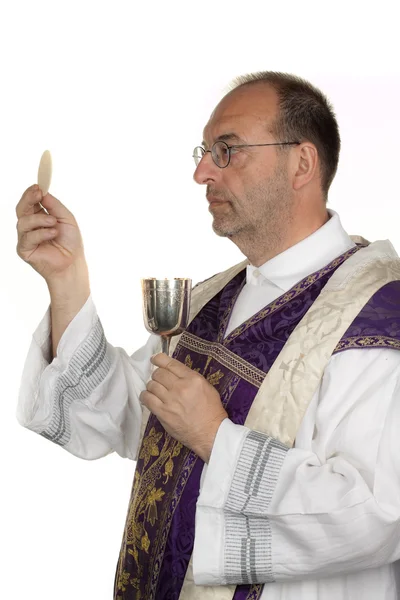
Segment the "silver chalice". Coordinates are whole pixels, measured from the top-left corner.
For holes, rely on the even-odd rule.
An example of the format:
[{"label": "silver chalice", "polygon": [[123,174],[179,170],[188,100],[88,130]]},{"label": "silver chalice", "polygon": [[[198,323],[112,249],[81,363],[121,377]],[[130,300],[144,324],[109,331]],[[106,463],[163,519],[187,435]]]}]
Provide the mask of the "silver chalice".
[{"label": "silver chalice", "polygon": [[150,333],[154,333],[161,336],[162,348],[162,352],[169,354],[170,338],[183,332],[188,327],[192,283],[191,279],[185,278],[164,279],[149,278],[145,279],[141,279],[143,306],[143,315],[145,327]]}]

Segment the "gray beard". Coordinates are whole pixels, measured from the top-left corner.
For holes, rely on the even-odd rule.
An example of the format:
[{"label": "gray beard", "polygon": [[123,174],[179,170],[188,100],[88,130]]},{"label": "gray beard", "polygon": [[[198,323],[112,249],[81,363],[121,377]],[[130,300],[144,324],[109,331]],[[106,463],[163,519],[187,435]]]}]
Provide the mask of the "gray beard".
[{"label": "gray beard", "polygon": [[230,238],[245,254],[253,254],[259,249],[272,253],[281,246],[282,240],[293,220],[292,213],[292,201],[286,178],[286,174],[281,166],[277,168],[273,176],[266,184],[261,183],[250,191],[245,199],[246,205],[251,206],[255,203],[257,207],[263,205],[263,209],[260,214],[248,212],[246,222],[241,223],[235,209],[235,205],[231,203],[231,217],[227,216],[227,221],[237,216],[237,223],[225,224],[223,218],[216,225],[215,218],[212,227],[217,236]]}]

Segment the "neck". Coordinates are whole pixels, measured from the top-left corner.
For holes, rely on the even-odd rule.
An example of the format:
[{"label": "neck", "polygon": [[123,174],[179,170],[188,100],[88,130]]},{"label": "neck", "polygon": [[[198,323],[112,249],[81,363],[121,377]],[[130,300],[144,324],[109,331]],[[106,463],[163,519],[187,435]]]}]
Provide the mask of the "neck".
[{"label": "neck", "polygon": [[257,235],[247,236],[247,239],[236,239],[232,237],[232,241],[236,244],[252,265],[256,267],[260,266],[311,235],[326,223],[330,219],[326,207],[317,214],[313,214],[306,220],[303,218],[294,218],[292,222],[288,223],[286,231],[272,232],[266,235],[263,231],[257,240]]}]

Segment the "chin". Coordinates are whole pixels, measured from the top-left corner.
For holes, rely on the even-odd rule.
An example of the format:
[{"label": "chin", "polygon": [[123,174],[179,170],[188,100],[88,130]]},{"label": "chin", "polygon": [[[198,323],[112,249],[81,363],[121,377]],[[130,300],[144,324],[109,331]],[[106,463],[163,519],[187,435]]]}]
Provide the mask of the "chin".
[{"label": "chin", "polygon": [[237,233],[233,228],[226,225],[221,224],[217,224],[214,222],[212,226],[214,233],[220,237],[226,237],[231,238]]}]

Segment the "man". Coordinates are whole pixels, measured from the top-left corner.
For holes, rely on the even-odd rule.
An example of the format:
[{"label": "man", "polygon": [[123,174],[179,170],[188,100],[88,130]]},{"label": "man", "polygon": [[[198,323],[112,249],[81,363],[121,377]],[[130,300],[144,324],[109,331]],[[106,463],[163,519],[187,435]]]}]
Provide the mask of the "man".
[{"label": "man", "polygon": [[[20,255],[46,279],[52,306],[34,335],[24,371],[18,416],[21,423],[82,458],[98,458],[112,451],[138,461],[115,581],[115,599],[185,599],[390,600],[400,597],[397,580],[400,539],[399,427],[400,423],[400,261],[391,244],[348,237],[336,213],[326,210],[328,191],[337,169],[340,141],[335,115],[323,94],[307,82],[290,75],[268,72],[240,78],[217,106],[205,128],[203,145],[194,150],[196,182],[205,186],[215,233],[230,238],[246,256],[246,261],[194,287],[189,329],[170,346],[173,359],[161,353],[155,335],[131,357],[107,343],[91,298],[81,238],[74,216],[55,198],[33,186],[24,193],[17,207]],[[52,216],[40,212],[39,200]]]}]

